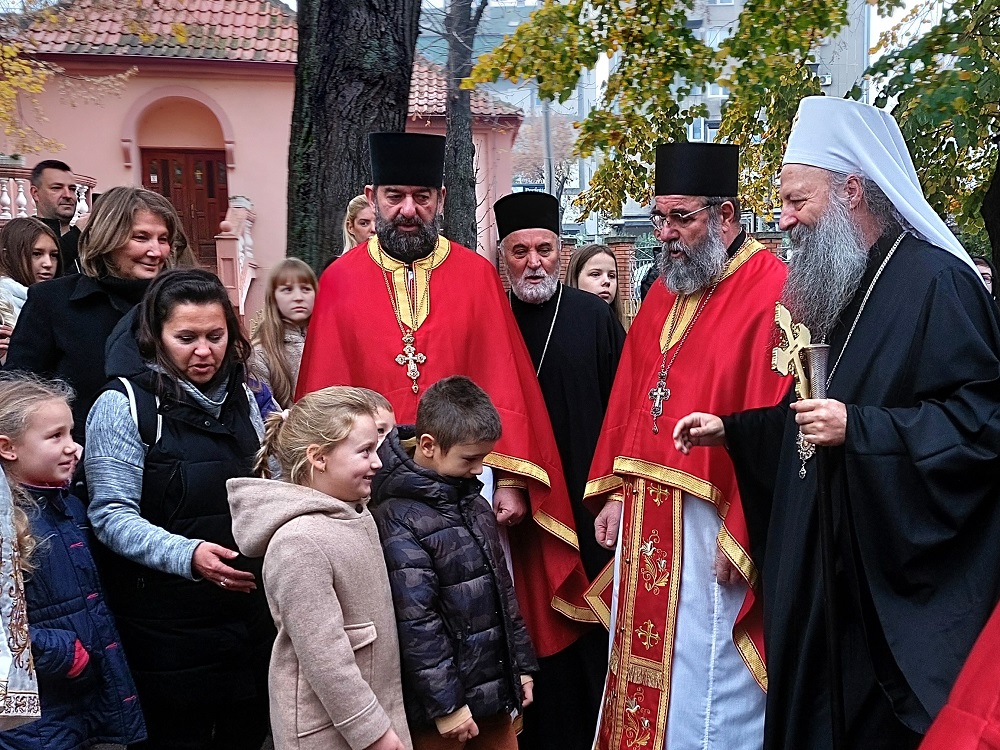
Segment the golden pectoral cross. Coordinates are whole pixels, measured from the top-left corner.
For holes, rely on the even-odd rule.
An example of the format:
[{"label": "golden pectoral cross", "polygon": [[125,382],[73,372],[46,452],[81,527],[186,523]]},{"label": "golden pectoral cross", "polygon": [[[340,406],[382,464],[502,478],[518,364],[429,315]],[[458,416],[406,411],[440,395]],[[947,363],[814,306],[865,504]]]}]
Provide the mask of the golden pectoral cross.
[{"label": "golden pectoral cross", "polygon": [[790,312],[781,303],[776,304],[775,321],[779,328],[786,343],[785,347],[774,347],[772,354],[772,369],[781,375],[787,375],[792,371],[796,382],[796,392],[800,400],[809,398],[810,390],[808,377],[800,355],[803,350],[811,344],[811,332],[801,323],[793,324]]},{"label": "golden pectoral cross", "polygon": [[419,387],[417,383],[420,373],[417,367],[418,364],[424,364],[427,360],[426,356],[422,353],[418,353],[414,345],[415,340],[412,333],[407,333],[402,337],[403,345],[403,352],[395,357],[396,363],[402,366],[406,366],[406,375],[413,381],[411,386],[412,390],[415,394],[419,392]]}]

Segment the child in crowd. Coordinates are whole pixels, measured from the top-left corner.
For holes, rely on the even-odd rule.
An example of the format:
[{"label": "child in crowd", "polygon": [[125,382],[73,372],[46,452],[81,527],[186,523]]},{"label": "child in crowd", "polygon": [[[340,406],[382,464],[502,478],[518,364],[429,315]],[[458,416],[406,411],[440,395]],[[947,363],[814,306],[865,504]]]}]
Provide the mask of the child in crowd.
[{"label": "child in crowd", "polygon": [[0,748],[7,750],[49,750],[53,748],[86,748],[98,743],[129,744],[146,739],[145,725],[112,614],[106,605],[91,550],[92,538],[84,504],[67,489],[78,459],[79,446],[72,439],[71,389],[60,381],[45,381],[26,375],[0,377],[0,462],[10,482],[22,558],[31,653],[38,676],[41,720],[0,733]]},{"label": "child in crowd", "polygon": [[281,408],[289,408],[293,402],[296,381],[304,345],[307,327],[312,314],[318,285],[315,274],[307,264],[297,258],[286,258],[274,267],[270,275],[265,296],[262,320],[252,335],[252,355],[249,374],[259,382],[268,386],[274,399]]},{"label": "child in crowd", "polygon": [[[380,534],[395,605],[403,668],[403,691],[415,749],[515,750],[517,744],[511,714],[532,701],[532,681],[529,674],[538,668],[503,556],[492,510],[480,493],[483,461],[502,434],[499,415],[485,392],[465,376],[444,378],[426,390],[418,405],[415,427],[401,426],[389,434],[378,453],[384,465],[373,483],[374,514]],[[414,448],[404,448],[415,439]]]},{"label": "child in crowd", "polygon": [[270,455],[277,458],[286,481],[259,479],[232,479],[227,482],[236,542],[245,556],[264,557],[263,582],[278,631],[270,664],[270,710],[275,750],[358,750],[402,750],[411,748],[401,689],[397,633],[387,575],[374,522],[366,506],[375,472],[381,465],[376,453],[377,433],[370,399],[361,389],[335,386],[308,394],[292,406],[285,417],[281,412],[269,416],[257,468],[262,473]]},{"label": "child in crowd", "polygon": [[378,447],[380,447],[388,434],[396,427],[394,410],[390,402],[381,394],[373,390],[361,388],[368,399],[373,411],[378,437]]}]

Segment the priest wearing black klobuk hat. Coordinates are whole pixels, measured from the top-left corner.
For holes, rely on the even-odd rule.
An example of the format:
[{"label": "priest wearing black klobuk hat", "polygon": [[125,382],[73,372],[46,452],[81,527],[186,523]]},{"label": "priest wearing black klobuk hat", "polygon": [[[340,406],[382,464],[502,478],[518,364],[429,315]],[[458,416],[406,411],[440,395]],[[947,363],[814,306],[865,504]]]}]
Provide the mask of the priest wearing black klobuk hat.
[{"label": "priest wearing black klobuk hat", "polygon": [[[612,553],[593,536],[594,514],[583,506],[583,494],[626,334],[608,303],[595,295],[560,284],[560,208],[557,198],[542,192],[520,192],[503,197],[494,204],[501,253],[510,285],[509,300],[538,378],[558,448],[576,522],[582,560],[589,579],[593,580],[609,562]],[[565,750],[591,750],[607,666],[608,632],[596,622],[582,638],[559,653],[540,660],[541,669],[534,682],[534,703],[526,709],[519,744],[521,750],[545,750],[556,746]]]},{"label": "priest wearing black klobuk hat", "polygon": [[384,395],[392,404],[397,424],[413,425],[420,395],[438,379],[457,374],[468,376],[488,393],[501,417],[503,435],[487,459],[483,494],[491,498],[499,525],[508,527],[515,587],[531,638],[539,657],[558,652],[576,640],[594,618],[582,597],[588,583],[580,559],[575,527],[557,448],[548,420],[535,373],[495,268],[484,257],[441,236],[438,227],[445,197],[443,178],[445,138],[431,134],[375,133],[369,138],[373,183],[364,189],[376,217],[376,237],[346,253],[323,273],[305,344],[296,390],[298,397],[333,384],[366,387]]},{"label": "priest wearing black klobuk hat", "polygon": [[686,455],[674,449],[672,427],[679,418],[711,403],[720,413],[774,405],[785,393],[789,383],[770,369],[775,307],[787,274],[782,263],[740,227],[738,148],[727,144],[663,144],[656,149],[654,204],[650,218],[662,249],[659,255],[660,272],[629,331],[585,493],[586,501],[597,514],[595,529],[598,541],[616,552],[615,559],[593,585],[587,599],[611,631],[612,649],[595,747],[599,750],[690,748],[761,750],[767,682],[757,564],[751,557],[748,532],[732,462],[722,446]]}]

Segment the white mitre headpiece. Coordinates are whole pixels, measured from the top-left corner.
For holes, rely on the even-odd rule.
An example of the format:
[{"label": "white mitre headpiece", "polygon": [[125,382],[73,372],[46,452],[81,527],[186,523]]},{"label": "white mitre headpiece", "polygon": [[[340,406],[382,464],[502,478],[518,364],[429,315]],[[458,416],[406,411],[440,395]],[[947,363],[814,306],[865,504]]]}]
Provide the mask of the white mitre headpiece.
[{"label": "white mitre headpiece", "polygon": [[969,256],[957,239],[925,199],[910,156],[897,123],[888,112],[857,101],[821,96],[814,96],[801,99],[782,164],[804,164],[844,174],[859,174],[875,182],[886,195],[917,236],[935,246],[945,249],[975,268]]}]

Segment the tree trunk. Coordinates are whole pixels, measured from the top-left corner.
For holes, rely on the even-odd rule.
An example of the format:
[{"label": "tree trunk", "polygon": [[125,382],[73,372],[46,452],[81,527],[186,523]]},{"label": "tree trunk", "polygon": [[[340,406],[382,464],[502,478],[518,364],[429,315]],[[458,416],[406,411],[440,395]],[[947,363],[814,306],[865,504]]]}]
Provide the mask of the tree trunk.
[{"label": "tree trunk", "polygon": [[991,252],[994,261],[1000,260],[1000,154],[998,154],[990,184],[984,196],[980,209],[980,213],[984,221],[985,227],[990,240]]},{"label": "tree trunk", "polygon": [[343,250],[342,224],[348,202],[371,181],[367,137],[370,132],[402,132],[405,127],[418,26],[420,3],[411,0],[300,0],[297,7],[298,49],[288,167],[288,211],[287,254],[301,258],[318,270]]},{"label": "tree trunk", "polygon": [[471,90],[460,88],[461,81],[471,74],[473,44],[478,25],[486,5],[486,0],[480,0],[474,13],[471,0],[449,0],[445,23],[445,29],[448,46],[448,60],[446,74],[448,86],[445,179],[447,191],[444,213],[444,233],[452,240],[473,249],[477,246],[477,215],[476,179],[472,133]]}]

